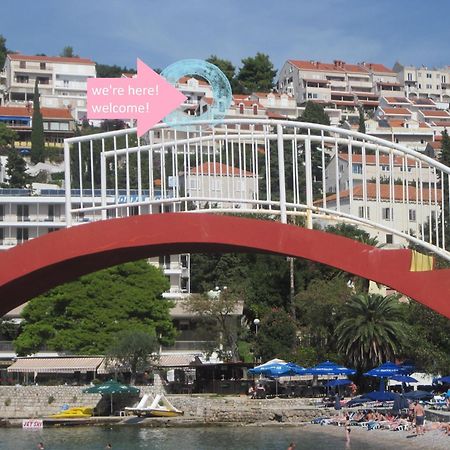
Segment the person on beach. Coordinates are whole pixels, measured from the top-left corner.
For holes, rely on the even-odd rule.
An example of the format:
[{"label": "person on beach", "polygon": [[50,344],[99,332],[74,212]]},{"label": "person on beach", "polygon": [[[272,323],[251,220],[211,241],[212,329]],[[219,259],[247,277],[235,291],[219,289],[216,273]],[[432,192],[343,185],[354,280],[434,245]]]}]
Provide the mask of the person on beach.
[{"label": "person on beach", "polygon": [[414,406],[413,410],[414,414],[416,429],[416,434],[419,435],[423,435],[424,433],[424,419],[425,413],[424,409],[422,405],[416,401],[415,403],[414,401]]},{"label": "person on beach", "polygon": [[287,450],[295,450],[295,443],[291,442],[288,447]]},{"label": "person on beach", "polygon": [[110,443],[108,443],[105,448],[106,450],[111,449],[112,449],[112,444]]},{"label": "person on beach", "polygon": [[37,447],[38,450],[45,450],[44,444],[41,442],[40,442]]}]

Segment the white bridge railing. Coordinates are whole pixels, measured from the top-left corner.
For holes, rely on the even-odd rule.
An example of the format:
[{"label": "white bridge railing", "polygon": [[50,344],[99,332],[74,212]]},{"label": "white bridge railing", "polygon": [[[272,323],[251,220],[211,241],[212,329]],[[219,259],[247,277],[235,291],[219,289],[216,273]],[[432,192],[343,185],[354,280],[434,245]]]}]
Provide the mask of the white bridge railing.
[{"label": "white bridge railing", "polygon": [[305,226],[324,225],[335,222],[352,223],[377,236],[380,242],[414,243],[450,261],[445,241],[450,209],[450,168],[409,148],[370,136],[340,128],[300,122],[250,119],[228,119],[217,123],[195,122],[194,131],[184,132],[161,124],[153,128],[145,138],[137,138],[135,128],[65,139],[66,220],[69,227],[76,221],[104,220],[108,218],[175,211],[257,214],[276,217],[286,224],[289,217],[303,217]]}]

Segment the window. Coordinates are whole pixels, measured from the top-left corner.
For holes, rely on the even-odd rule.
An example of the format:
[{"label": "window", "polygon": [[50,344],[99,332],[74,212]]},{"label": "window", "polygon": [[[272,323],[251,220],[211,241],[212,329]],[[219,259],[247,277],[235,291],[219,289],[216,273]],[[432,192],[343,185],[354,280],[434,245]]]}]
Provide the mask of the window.
[{"label": "window", "polygon": [[442,83],[446,83],[446,76],[444,75],[442,75],[441,78]]},{"label": "window", "polygon": [[48,221],[54,221],[55,211],[55,205],[48,205]]},{"label": "window", "polygon": [[221,180],[216,178],[212,178],[211,183],[211,187],[212,191],[220,191],[221,185]]},{"label": "window", "polygon": [[240,114],[244,114],[244,104],[241,103],[239,106],[239,112]]},{"label": "window", "polygon": [[419,89],[423,88],[422,87],[421,83],[419,83],[418,86]]},{"label": "window", "polygon": [[258,115],[258,107],[255,103],[255,105],[253,105],[253,113],[254,115]]},{"label": "window", "polygon": [[129,208],[129,214],[130,216],[134,216],[139,215],[139,206],[132,206],[130,207]]},{"label": "window", "polygon": [[45,70],[46,68],[46,64],[45,62],[41,62],[40,64],[40,68],[41,70]]},{"label": "window", "polygon": [[198,189],[198,184],[197,179],[193,178],[192,177],[189,181],[189,185],[190,189],[194,189],[194,190]]},{"label": "window", "polygon": [[430,84],[426,84],[426,89],[432,89],[432,85]]},{"label": "window", "polygon": [[407,73],[407,79],[408,81],[412,81],[413,79],[412,73]]},{"label": "window", "polygon": [[393,220],[393,212],[392,208],[382,208],[382,216],[383,220],[389,221]]},{"label": "window", "polygon": [[4,204],[0,205],[0,221],[3,221],[4,219],[4,205],[2,205]]},{"label": "window", "polygon": [[29,206],[27,205],[17,205],[17,217],[18,221],[29,221]]},{"label": "window", "polygon": [[381,165],[381,170],[384,171],[389,171],[390,169],[388,165]]},{"label": "window", "polygon": [[358,217],[362,218],[366,218],[369,219],[370,217],[369,211],[369,207],[366,207],[366,214],[364,217],[364,206],[360,206],[359,208],[358,206]]},{"label": "window", "polygon": [[3,245],[4,235],[4,229],[2,228],[0,228],[0,245]]},{"label": "window", "polygon": [[355,174],[362,174],[362,164],[357,164],[353,163],[352,166],[352,172]]},{"label": "window", "polygon": [[57,229],[59,228],[50,227],[48,229],[48,233],[54,232],[59,230]]},{"label": "window", "polygon": [[21,61],[19,62],[19,66],[21,69],[25,69],[26,67],[26,63],[25,61]]},{"label": "window", "polygon": [[16,233],[16,235],[17,243],[21,243],[28,240],[29,238],[29,233],[28,228],[17,228]]},{"label": "window", "polygon": [[49,78],[47,77],[37,77],[37,81],[39,85],[48,85],[49,83]]},{"label": "window", "polygon": [[393,244],[393,235],[391,234],[386,234],[386,244]]},{"label": "window", "polygon": [[412,222],[416,222],[416,210],[414,209],[409,209],[409,221]]},{"label": "window", "polygon": [[29,81],[29,77],[24,75],[19,75],[17,76],[16,77],[16,82],[19,83],[23,83],[27,84]]},{"label": "window", "polygon": [[431,73],[427,73],[426,76],[427,78],[431,79],[432,78],[432,74]]}]

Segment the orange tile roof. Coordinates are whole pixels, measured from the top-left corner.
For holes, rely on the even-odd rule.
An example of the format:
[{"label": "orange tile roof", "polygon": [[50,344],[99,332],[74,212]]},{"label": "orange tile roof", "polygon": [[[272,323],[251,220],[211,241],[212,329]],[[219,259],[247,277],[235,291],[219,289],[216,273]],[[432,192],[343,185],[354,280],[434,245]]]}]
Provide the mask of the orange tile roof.
[{"label": "orange tile roof", "polygon": [[432,122],[433,124],[433,126],[444,127],[450,127],[450,121],[436,121]]},{"label": "orange tile roof", "polygon": [[403,127],[404,125],[404,121],[402,120],[389,120],[388,122],[390,127]]},{"label": "orange tile roof", "polygon": [[[25,106],[0,106],[0,116],[5,116],[32,117],[33,113],[33,109]],[[44,119],[61,119],[74,120],[69,110],[65,108],[52,108],[42,107],[41,112]]]},{"label": "orange tile roof", "polygon": [[411,104],[411,102],[405,97],[384,97],[384,98],[388,103],[399,104]]},{"label": "orange tile roof", "polygon": [[419,110],[420,113],[425,117],[439,117],[450,118],[450,114],[446,111],[442,111],[426,110]]},{"label": "orange tile roof", "polygon": [[362,62],[364,63],[359,64],[368,70],[368,71],[376,73],[384,73],[395,74],[395,72],[384,65],[379,63],[370,63]]},{"label": "orange tile roof", "polygon": [[[408,186],[408,197],[403,193],[404,187],[397,184],[393,186],[393,199],[396,201],[402,201],[407,198],[408,198],[410,202],[420,201],[420,191],[414,186]],[[377,196],[377,188],[376,183],[367,183],[366,186],[367,199],[376,200]],[[380,184],[380,198],[383,200],[390,200],[390,184]],[[424,204],[427,204],[431,193],[431,203],[434,203],[434,189],[424,188],[422,189],[423,195],[423,200]],[[353,187],[353,199],[363,199],[363,185],[361,184]],[[350,190],[340,192],[340,199],[349,198],[350,194]],[[442,193],[440,189],[437,189],[437,195],[438,203],[441,203]],[[326,198],[329,202],[337,199],[336,194],[332,194]],[[316,204],[322,203],[322,200],[317,200]]]},{"label": "orange tile roof", "polygon": [[259,97],[263,97],[267,98],[270,95],[272,95],[277,98],[281,98],[284,95],[291,99],[293,99],[293,96],[288,94],[283,93],[269,92],[254,92],[253,95]]},{"label": "orange tile roof", "polygon": [[[383,154],[379,154],[379,165],[390,165],[390,159],[389,155]],[[376,155],[367,155],[366,153],[365,160],[367,165],[376,165]],[[403,166],[403,157],[397,156],[393,156],[393,166]],[[362,163],[363,161],[361,154],[352,154],[352,163]],[[347,161],[349,160],[348,153],[340,153],[339,156],[340,159]],[[412,158],[408,158],[408,167],[414,167],[416,162],[411,159]],[[426,163],[422,162],[422,167],[429,167]]]},{"label": "orange tile roof", "polygon": [[247,107],[252,107],[255,105],[257,105],[258,109],[265,109],[259,102],[255,100],[243,99],[237,99],[233,98],[235,106],[240,106],[238,105],[242,104]]},{"label": "orange tile roof", "polygon": [[406,108],[381,108],[382,112],[383,110],[384,115],[411,115],[411,111]]},{"label": "orange tile roof", "polygon": [[253,177],[256,175],[252,172],[241,170],[239,168],[225,165],[218,162],[206,162],[201,165],[197,167],[191,168],[190,173],[193,174],[206,176],[210,175],[211,176],[215,175],[218,176],[233,176],[237,177],[241,176],[248,177]]},{"label": "orange tile roof", "polygon": [[206,86],[210,86],[208,82],[204,80],[195,78],[196,77],[182,76],[178,81],[178,83],[187,84],[188,80],[192,79],[193,78],[197,80],[200,86],[201,85]]},{"label": "orange tile roof", "polygon": [[432,141],[434,142],[429,142],[428,145],[430,145],[433,149],[438,150],[440,150],[442,145],[442,142],[440,141]]},{"label": "orange tile roof", "polygon": [[333,63],[324,63],[316,61],[294,60],[288,60],[289,63],[302,70],[320,71],[335,72],[349,72],[366,73],[366,70],[361,67],[357,65],[351,64],[347,64],[342,61],[336,61]]},{"label": "orange tile roof", "polygon": [[286,116],[281,114],[274,111],[268,111],[267,114],[268,118],[271,119],[284,119],[288,118]]},{"label": "orange tile roof", "polygon": [[86,58],[72,57],[63,57],[41,56],[30,55],[16,54],[8,54],[8,57],[12,60],[30,61],[43,62],[67,63],[78,64],[82,64],[93,65],[96,63],[91,60]]}]

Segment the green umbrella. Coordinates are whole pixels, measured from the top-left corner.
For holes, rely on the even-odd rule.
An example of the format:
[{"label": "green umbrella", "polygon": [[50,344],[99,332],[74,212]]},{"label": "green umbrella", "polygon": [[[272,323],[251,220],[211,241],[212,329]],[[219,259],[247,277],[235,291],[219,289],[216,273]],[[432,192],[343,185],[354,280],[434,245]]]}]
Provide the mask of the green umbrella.
[{"label": "green umbrella", "polygon": [[95,386],[93,386],[88,388],[82,391],[85,393],[91,393],[105,395],[110,395],[111,403],[111,415],[113,412],[113,394],[132,394],[137,395],[141,392],[138,388],[120,383],[115,380],[110,380],[106,382]]}]

